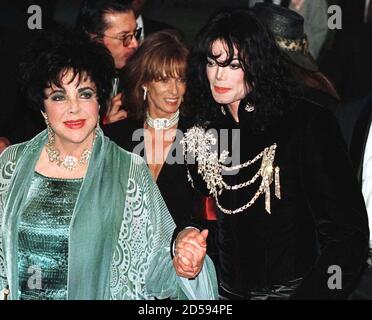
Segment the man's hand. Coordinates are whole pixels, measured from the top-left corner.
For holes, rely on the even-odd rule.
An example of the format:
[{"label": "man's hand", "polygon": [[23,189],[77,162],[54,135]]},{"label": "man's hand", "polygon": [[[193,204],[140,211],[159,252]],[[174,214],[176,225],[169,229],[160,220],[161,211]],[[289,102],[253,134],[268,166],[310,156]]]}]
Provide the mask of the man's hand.
[{"label": "man's hand", "polygon": [[116,122],[127,118],[127,113],[125,110],[121,109],[122,105],[122,93],[119,93],[111,99],[110,105],[104,119],[103,124],[108,124]]},{"label": "man's hand", "polygon": [[195,278],[199,273],[201,271],[206,253],[207,245],[206,240],[208,236],[208,230],[206,229],[201,232],[194,228],[189,228],[181,231],[178,235],[175,241],[175,255],[173,259],[173,264],[175,268],[177,275],[187,278]]}]

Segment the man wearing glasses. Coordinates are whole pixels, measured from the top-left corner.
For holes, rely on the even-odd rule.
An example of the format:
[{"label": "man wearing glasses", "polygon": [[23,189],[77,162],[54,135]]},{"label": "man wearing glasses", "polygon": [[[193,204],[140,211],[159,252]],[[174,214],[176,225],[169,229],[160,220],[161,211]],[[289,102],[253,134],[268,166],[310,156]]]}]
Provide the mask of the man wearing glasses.
[{"label": "man wearing glasses", "polygon": [[[77,19],[76,28],[78,32],[94,41],[102,43],[110,52],[115,62],[115,66],[118,71],[124,67],[127,61],[135,52],[138,47],[141,33],[141,28],[137,27],[136,19],[131,0],[83,0]],[[104,124],[115,122],[125,119],[127,115],[126,111],[122,109],[122,94],[118,93],[119,89],[118,77],[113,79],[112,99],[106,116],[103,120]]]},{"label": "man wearing glasses", "polygon": [[93,40],[104,44],[110,52],[114,59],[116,68],[120,69],[125,65],[127,60],[132,56],[138,47],[138,40],[141,33],[141,29],[137,29],[136,17],[130,0],[84,0],[81,6],[76,25],[77,31],[84,34]]}]

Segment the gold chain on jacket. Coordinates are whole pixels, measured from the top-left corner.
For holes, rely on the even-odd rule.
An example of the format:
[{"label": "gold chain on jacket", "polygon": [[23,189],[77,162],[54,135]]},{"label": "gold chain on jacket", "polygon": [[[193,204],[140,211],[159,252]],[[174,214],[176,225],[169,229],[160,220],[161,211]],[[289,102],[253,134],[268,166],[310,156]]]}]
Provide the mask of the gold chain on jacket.
[{"label": "gold chain on jacket", "polygon": [[[280,167],[274,166],[275,152],[278,145],[275,143],[267,147],[254,158],[240,165],[229,167],[223,165],[228,155],[228,151],[223,151],[218,158],[217,152],[211,150],[217,141],[213,134],[199,127],[193,127],[186,132],[184,137],[181,142],[183,146],[184,155],[186,160],[189,153],[196,158],[197,164],[198,172],[206,183],[209,193],[215,198],[216,204],[221,211],[226,214],[232,214],[241,213],[254,204],[260,195],[265,193],[265,209],[270,215],[271,211],[271,201],[270,186],[275,180],[275,196],[281,200],[280,179]],[[224,190],[237,190],[248,186],[254,183],[260,176],[262,179],[261,184],[253,197],[244,205],[236,209],[227,209],[222,206],[219,201],[219,196]],[[222,171],[232,171],[245,168],[255,163],[262,158],[260,168],[254,176],[249,180],[239,184],[233,185],[228,185],[223,179]],[[192,178],[188,169],[188,178],[192,183]]]}]

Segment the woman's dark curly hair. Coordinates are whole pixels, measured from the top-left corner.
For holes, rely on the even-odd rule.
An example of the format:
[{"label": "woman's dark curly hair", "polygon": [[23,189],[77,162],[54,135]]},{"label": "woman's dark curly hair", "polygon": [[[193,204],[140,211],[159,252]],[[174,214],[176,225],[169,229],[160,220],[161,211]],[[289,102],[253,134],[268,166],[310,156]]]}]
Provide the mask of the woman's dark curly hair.
[{"label": "woman's dark curly hair", "polygon": [[255,106],[253,127],[254,131],[261,130],[283,114],[291,107],[291,97],[294,84],[282,60],[282,56],[271,33],[255,16],[250,9],[223,9],[212,16],[198,34],[189,58],[188,89],[187,94],[193,102],[196,115],[196,122],[204,127],[217,118],[220,110],[212,95],[206,73],[207,57],[216,60],[212,53],[213,42],[220,40],[226,44],[228,57],[223,66],[229,65],[234,58],[234,47],[238,52],[238,58],[245,75],[245,80],[251,90],[242,101],[244,105],[249,102]]},{"label": "woman's dark curly hair", "polygon": [[[157,81],[167,77],[173,78],[178,77],[186,79],[187,62],[189,51],[185,43],[179,33],[173,30],[163,30],[152,34],[147,37],[136,52],[123,69],[120,76],[124,92],[124,99],[123,103],[128,111],[128,117],[144,121],[147,107],[147,101],[143,101],[143,85],[154,80]],[[187,115],[187,102],[184,102],[179,110],[185,115]]]},{"label": "woman's dark curly hair", "polygon": [[111,90],[115,70],[114,67],[114,62],[109,52],[104,46],[86,41],[82,41],[67,30],[57,30],[59,31],[41,33],[35,38],[26,50],[20,66],[20,79],[23,90],[26,94],[31,108],[35,110],[40,110],[44,111],[45,89],[53,85],[62,88],[61,80],[66,73],[72,70],[73,74],[71,81],[73,81],[77,75],[79,83],[88,78],[95,84],[96,88],[97,98],[100,105],[100,115],[104,114]]}]

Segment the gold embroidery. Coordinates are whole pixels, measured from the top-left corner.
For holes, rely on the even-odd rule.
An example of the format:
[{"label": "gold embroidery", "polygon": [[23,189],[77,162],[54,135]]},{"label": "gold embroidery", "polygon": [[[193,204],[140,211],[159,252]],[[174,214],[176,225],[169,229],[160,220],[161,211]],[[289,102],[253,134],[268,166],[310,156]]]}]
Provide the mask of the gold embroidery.
[{"label": "gold embroidery", "polygon": [[[228,155],[228,151],[223,151],[218,158],[217,151],[212,152],[212,146],[216,144],[216,139],[211,133],[205,132],[201,127],[193,127],[186,132],[184,138],[181,142],[183,146],[184,155],[187,160],[187,154],[189,153],[196,158],[198,166],[198,172],[206,183],[209,191],[216,200],[216,204],[221,211],[226,214],[234,214],[242,212],[254,204],[255,202],[262,193],[265,193],[265,209],[270,215],[271,211],[271,196],[270,187],[274,179],[275,172],[275,195],[279,200],[281,197],[280,190],[279,171],[279,167],[274,167],[275,152],[277,147],[276,143],[266,148],[254,158],[242,164],[230,167],[222,166]],[[219,201],[218,196],[225,190],[237,190],[248,186],[255,182],[260,176],[262,179],[260,186],[251,200],[241,207],[233,210],[222,207]],[[236,185],[228,185],[223,179],[222,171],[232,171],[245,168],[255,163],[262,158],[261,167],[254,176],[249,180]],[[192,180],[188,172],[189,179]]]}]

